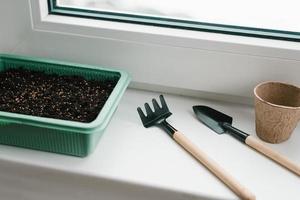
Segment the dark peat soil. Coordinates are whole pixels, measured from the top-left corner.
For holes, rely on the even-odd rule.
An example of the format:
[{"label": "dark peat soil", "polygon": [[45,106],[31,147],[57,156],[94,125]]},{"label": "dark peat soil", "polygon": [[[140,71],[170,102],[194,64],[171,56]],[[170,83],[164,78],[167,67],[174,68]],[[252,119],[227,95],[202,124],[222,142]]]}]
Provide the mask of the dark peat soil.
[{"label": "dark peat soil", "polygon": [[43,72],[33,71],[18,68],[20,69],[11,69],[0,72],[0,110],[2,111],[18,113],[36,116],[46,117],[60,119],[83,122],[91,122],[96,118],[110,95],[117,82],[110,80],[103,81],[91,80],[87,80],[80,76],[72,76],[52,74],[47,74]]}]

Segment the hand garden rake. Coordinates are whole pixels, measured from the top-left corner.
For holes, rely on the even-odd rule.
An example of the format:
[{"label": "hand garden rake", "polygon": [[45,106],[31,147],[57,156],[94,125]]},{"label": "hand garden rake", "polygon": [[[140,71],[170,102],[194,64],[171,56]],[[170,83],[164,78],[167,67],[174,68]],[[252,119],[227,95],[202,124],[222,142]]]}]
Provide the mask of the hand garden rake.
[{"label": "hand garden rake", "polygon": [[161,107],[155,99],[152,99],[154,110],[153,112],[148,103],[145,103],[146,116],[140,107],[137,108],[137,110],[144,126],[147,128],[153,126],[159,126],[164,130],[179,144],[195,158],[214,174],[217,177],[222,181],[234,192],[242,199],[249,200],[254,200],[255,196],[247,189],[243,186],[228,173],[213,160],[209,157],[194,144],[186,137],[167,122],[166,119],[172,114],[169,110],[167,105],[162,95],[159,96],[161,103]]}]

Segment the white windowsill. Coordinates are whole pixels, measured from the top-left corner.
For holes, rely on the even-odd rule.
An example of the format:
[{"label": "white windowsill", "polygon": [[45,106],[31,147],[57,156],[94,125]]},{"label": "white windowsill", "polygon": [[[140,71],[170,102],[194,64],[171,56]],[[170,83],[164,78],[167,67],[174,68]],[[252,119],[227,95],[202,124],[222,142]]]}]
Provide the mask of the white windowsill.
[{"label": "white windowsill", "polygon": [[[238,199],[232,192],[180,147],[165,133],[157,127],[145,129],[142,125],[136,110],[137,106],[158,97],[159,93],[128,89],[125,94],[112,120],[100,141],[94,153],[86,158],[80,158],[0,145],[0,193],[5,200],[18,199],[19,195],[27,199],[62,199],[66,200],[93,199],[103,198],[108,199],[174,199]],[[274,199],[272,200],[295,199],[300,198],[300,178],[228,135],[218,135],[196,120],[192,111],[192,105],[199,104],[209,105],[234,117],[233,125],[250,134],[255,135],[253,108],[249,106],[211,101],[172,95],[164,95],[170,109],[173,114],[168,120],[171,124],[182,132],[188,137],[200,148],[211,157],[257,196],[257,200]],[[300,127],[298,127],[289,140],[283,143],[269,146],[285,155],[300,164],[299,147],[300,143]]]}]

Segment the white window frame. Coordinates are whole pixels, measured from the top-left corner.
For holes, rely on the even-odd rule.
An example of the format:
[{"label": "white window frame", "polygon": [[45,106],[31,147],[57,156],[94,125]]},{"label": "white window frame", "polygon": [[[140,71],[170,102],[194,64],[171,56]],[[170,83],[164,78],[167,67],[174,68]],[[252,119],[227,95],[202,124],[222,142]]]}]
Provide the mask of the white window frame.
[{"label": "white window frame", "polygon": [[[119,40],[130,42],[145,43],[152,43],[161,45],[178,46],[178,47],[193,48],[242,53],[251,53],[252,55],[278,57],[279,58],[289,58],[288,55],[282,54],[278,51],[276,55],[274,51],[269,53],[269,54],[261,48],[274,48],[288,50],[300,50],[300,44],[297,42],[292,42],[280,40],[267,39],[243,36],[230,35],[226,34],[211,33],[196,31],[178,29],[135,24],[108,21],[104,20],[90,19],[75,17],[52,15],[48,13],[48,5],[46,0],[31,0],[31,8],[33,25],[33,29],[37,31],[50,31],[57,32],[85,37],[92,37]],[[252,48],[248,49],[250,45]],[[258,47],[255,49],[252,47]]]},{"label": "white window frame", "polygon": [[[300,42],[295,42],[249,37],[195,31],[134,24],[64,16],[54,15],[48,14],[48,5],[46,0],[29,0],[31,11],[32,25],[32,29],[36,34],[45,32],[50,34],[67,35],[74,36],[79,40],[84,38],[88,38],[96,41],[103,40],[115,42],[118,41],[128,44],[135,44],[146,48],[148,46],[157,48],[157,56],[154,52],[149,57],[171,56],[169,55],[161,55],[161,49],[178,49],[183,52],[196,51],[200,55],[209,54],[209,60],[199,60],[199,69],[195,67],[197,63],[193,62],[188,65],[184,66],[186,70],[192,71],[188,78],[178,81],[182,73],[182,63],[177,66],[175,61],[172,66],[168,66],[154,65],[158,63],[153,62],[153,71],[157,70],[168,71],[168,76],[164,77],[157,77],[157,73],[149,73],[145,75],[138,65],[132,61],[132,57],[124,61],[124,66],[117,66],[128,70],[133,76],[133,82],[132,87],[165,91],[170,91],[177,93],[200,96],[204,94],[198,91],[217,93],[221,93],[230,95],[247,97],[252,96],[250,92],[255,84],[261,81],[268,80],[277,80],[299,84],[299,80],[295,76],[296,73],[300,74]],[[229,63],[224,67],[223,76],[217,76],[216,80],[212,80],[215,74],[220,73],[223,69],[220,64],[210,63],[211,60],[220,59],[220,55],[224,60],[228,56]],[[204,71],[212,74],[212,78],[206,75],[198,78],[196,74]],[[248,72],[248,76],[240,76],[232,75],[235,73]],[[184,59],[198,59],[194,57],[181,54]],[[253,62],[253,65],[244,65],[244,58],[246,63]],[[72,58],[64,57],[64,59],[71,60]],[[277,60],[280,65],[274,65]],[[177,60],[179,55],[174,55]],[[100,59],[98,64],[102,65]],[[282,77],[278,76],[282,73]],[[273,72],[268,74],[269,71]]]}]

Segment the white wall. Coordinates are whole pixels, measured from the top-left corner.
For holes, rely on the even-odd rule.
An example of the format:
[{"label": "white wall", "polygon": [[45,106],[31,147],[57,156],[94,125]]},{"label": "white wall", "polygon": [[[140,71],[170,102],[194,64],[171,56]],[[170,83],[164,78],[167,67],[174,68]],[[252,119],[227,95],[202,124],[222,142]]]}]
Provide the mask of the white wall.
[{"label": "white wall", "polygon": [[[269,80],[273,80],[289,82],[295,84],[300,85],[300,81],[299,77],[300,71],[300,47],[299,43],[285,42],[281,44],[289,43],[294,49],[290,50],[283,48],[266,48],[257,46],[243,45],[244,52],[239,52],[240,45],[224,45],[227,49],[219,49],[219,45],[213,45],[212,49],[208,44],[211,41],[204,41],[205,46],[200,46],[196,48],[186,47],[178,45],[161,45],[154,43],[132,42],[134,38],[130,41],[118,40],[97,37],[84,37],[78,34],[70,35],[59,32],[51,32],[31,29],[30,21],[29,6],[28,1],[12,0],[0,0],[0,21],[1,25],[0,40],[0,51],[35,56],[39,56],[76,62],[116,67],[127,70],[133,77],[133,87],[138,87],[159,90],[163,91],[167,88],[172,88],[172,92],[177,93],[188,94],[197,96],[202,95],[208,95],[202,91],[247,97],[252,96],[252,89],[258,82]],[[259,41],[271,43],[269,40],[258,39]]]},{"label": "white wall", "polygon": [[31,28],[28,2],[23,0],[22,1],[18,0],[1,0],[0,3],[0,52],[9,52],[13,50],[25,40]]}]

